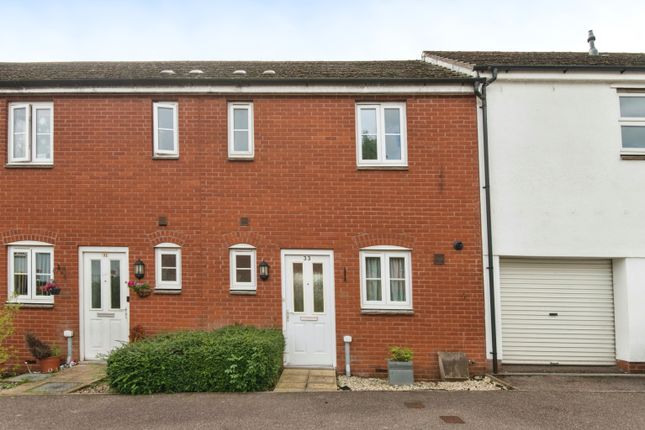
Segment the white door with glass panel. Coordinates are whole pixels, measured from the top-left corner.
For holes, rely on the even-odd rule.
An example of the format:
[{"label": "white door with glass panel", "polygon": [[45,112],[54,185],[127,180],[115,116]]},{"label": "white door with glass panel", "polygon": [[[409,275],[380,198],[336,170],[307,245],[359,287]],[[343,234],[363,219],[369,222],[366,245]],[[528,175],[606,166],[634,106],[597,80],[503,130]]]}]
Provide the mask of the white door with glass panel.
[{"label": "white door with glass panel", "polygon": [[285,254],[283,258],[284,274],[285,328],[286,345],[285,366],[307,366],[334,367],[335,349],[333,288],[333,276],[331,254],[304,254]]},{"label": "white door with glass panel", "polygon": [[83,254],[83,272],[82,276],[83,288],[84,330],[83,338],[84,346],[84,358],[88,360],[103,359],[115,348],[128,342],[129,335],[127,278],[128,274],[127,257],[125,253],[109,252],[88,252]]}]

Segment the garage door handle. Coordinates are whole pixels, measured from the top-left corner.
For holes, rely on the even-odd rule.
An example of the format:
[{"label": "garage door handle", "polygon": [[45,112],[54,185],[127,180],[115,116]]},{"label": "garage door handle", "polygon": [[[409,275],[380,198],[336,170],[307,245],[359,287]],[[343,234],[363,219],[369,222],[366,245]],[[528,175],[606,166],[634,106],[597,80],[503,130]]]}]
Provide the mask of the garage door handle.
[{"label": "garage door handle", "polygon": [[558,316],[558,313],[556,312],[553,312],[549,313],[549,316]]}]

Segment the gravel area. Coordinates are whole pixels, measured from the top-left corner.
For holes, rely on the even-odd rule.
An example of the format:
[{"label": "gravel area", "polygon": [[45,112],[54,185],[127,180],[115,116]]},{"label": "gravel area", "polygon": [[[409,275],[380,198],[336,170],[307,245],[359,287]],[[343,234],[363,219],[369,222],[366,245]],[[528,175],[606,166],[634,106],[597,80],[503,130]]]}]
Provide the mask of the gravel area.
[{"label": "gravel area", "polygon": [[430,390],[461,391],[483,391],[504,390],[507,388],[486,377],[475,377],[465,381],[449,381],[416,382],[412,385],[391,386],[386,379],[353,377],[338,376],[338,384],[341,389],[348,389],[352,391],[407,391]]},{"label": "gravel area", "polygon": [[99,381],[78,391],[74,392],[74,394],[107,394],[112,393],[107,381]]}]

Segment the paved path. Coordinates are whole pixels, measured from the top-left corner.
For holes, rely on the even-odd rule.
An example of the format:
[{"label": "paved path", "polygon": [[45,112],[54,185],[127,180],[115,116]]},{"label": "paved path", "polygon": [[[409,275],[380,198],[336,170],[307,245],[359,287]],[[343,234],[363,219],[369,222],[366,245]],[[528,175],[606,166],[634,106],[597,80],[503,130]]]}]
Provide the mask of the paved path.
[{"label": "paved path", "polygon": [[[325,393],[190,394],[139,396],[99,395],[70,395],[41,397],[21,396],[0,398],[0,429],[90,429],[94,430],[111,429],[240,429],[371,429],[493,429],[497,430],[568,429],[645,429],[645,393],[588,393],[495,391],[491,392],[350,392],[338,391]],[[466,424],[445,424],[441,416],[458,416]]]},{"label": "paved path", "polygon": [[70,393],[105,378],[105,364],[80,364],[73,367],[52,374],[44,379],[27,382],[7,390],[0,390],[0,396],[31,395],[56,394],[61,394]]},{"label": "paved path", "polygon": [[337,391],[336,373],[334,369],[306,369],[286,368],[283,371],[276,387],[274,391],[279,392],[294,392],[317,391]]}]

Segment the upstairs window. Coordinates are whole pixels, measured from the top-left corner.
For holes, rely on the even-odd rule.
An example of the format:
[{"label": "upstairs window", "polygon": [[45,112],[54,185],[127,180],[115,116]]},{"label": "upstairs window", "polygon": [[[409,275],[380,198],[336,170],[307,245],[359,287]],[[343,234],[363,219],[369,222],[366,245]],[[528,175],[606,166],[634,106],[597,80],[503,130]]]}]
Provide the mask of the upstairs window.
[{"label": "upstairs window", "polygon": [[154,152],[154,156],[161,158],[176,158],[179,156],[178,141],[178,104],[175,102],[158,102],[153,104]]},{"label": "upstairs window", "polygon": [[238,244],[230,248],[230,287],[231,291],[256,291],[256,250],[252,245],[244,244]]},{"label": "upstairs window", "polygon": [[407,145],[405,103],[381,103],[379,104],[356,104],[357,157],[357,166],[362,167],[407,167]]},{"label": "upstairs window", "polygon": [[621,153],[626,154],[642,155],[645,154],[645,94],[633,93],[635,94],[624,94],[619,97],[620,105],[620,120],[622,145],[622,149]]},{"label": "upstairs window", "polygon": [[236,103],[229,103],[228,112],[228,126],[229,130],[228,137],[228,157],[231,159],[253,159],[254,155],[253,107],[252,103]]},{"label": "upstairs window", "polygon": [[161,243],[155,247],[156,284],[154,288],[163,290],[167,289],[178,290],[182,289],[181,272],[181,249],[178,245],[171,243]]},{"label": "upstairs window", "polygon": [[382,310],[412,310],[411,259],[410,251],[403,248],[391,246],[364,248],[360,253],[361,277],[361,303],[363,309]]},{"label": "upstairs window", "polygon": [[22,165],[53,165],[53,103],[13,103],[9,105],[8,160],[9,164]]},{"label": "upstairs window", "polygon": [[53,278],[53,247],[48,244],[36,242],[18,242],[8,247],[8,301],[22,303],[53,303],[53,297],[43,291],[43,287]]}]

